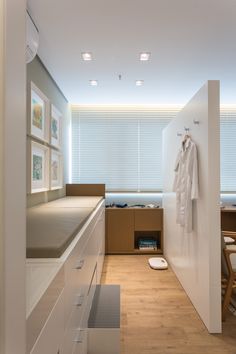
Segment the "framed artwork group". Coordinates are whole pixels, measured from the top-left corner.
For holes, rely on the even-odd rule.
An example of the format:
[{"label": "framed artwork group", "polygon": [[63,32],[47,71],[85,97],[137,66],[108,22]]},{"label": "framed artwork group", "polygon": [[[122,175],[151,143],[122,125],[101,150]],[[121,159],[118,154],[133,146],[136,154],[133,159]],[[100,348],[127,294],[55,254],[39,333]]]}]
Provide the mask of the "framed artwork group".
[{"label": "framed artwork group", "polygon": [[62,114],[37,87],[33,82],[31,82],[30,93],[30,111],[29,134],[28,149],[29,173],[28,171],[29,179],[28,193],[34,193],[58,189],[63,187],[63,160],[61,151],[62,137]]}]

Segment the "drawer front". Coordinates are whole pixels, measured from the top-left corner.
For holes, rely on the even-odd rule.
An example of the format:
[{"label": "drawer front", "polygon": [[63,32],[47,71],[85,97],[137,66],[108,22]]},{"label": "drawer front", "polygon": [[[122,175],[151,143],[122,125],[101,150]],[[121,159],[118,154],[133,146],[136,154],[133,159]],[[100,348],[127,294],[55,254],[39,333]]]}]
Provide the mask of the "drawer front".
[{"label": "drawer front", "polygon": [[65,286],[64,266],[58,272],[32,311],[26,321],[27,326],[26,330],[27,336],[27,348],[26,352],[29,354],[31,351],[37,339],[45,325],[45,324],[58,300]]},{"label": "drawer front", "polygon": [[97,265],[97,284],[100,284],[101,282],[102,271],[103,267],[105,251],[105,240],[102,240],[100,245],[99,256],[98,254]]},{"label": "drawer front", "polygon": [[100,216],[93,230],[87,245],[86,248],[86,253],[89,261],[90,267],[90,276],[91,274],[90,280],[92,277],[93,272],[98,260],[101,246],[101,243],[104,242],[105,238],[105,216],[104,211]]},{"label": "drawer front", "polygon": [[92,240],[93,246],[93,254],[96,256],[98,256],[100,248],[101,243],[104,239],[105,241],[105,210],[103,210],[103,211],[99,216],[98,220],[97,220],[95,228],[93,230],[92,236],[93,242]]},{"label": "drawer front", "polygon": [[135,210],[135,231],[147,231],[162,230],[163,210],[161,209],[156,209],[152,210],[148,209],[144,209],[140,210]]},{"label": "drawer front", "polygon": [[75,345],[78,341],[78,338],[82,336],[83,334],[84,333],[80,333],[78,329],[85,309],[86,307],[87,299],[87,295],[83,300],[83,304],[80,306],[76,306],[72,311],[66,330],[64,338],[62,352],[61,350],[60,354],[71,354]]},{"label": "drawer front", "polygon": [[87,295],[88,290],[92,275],[92,271],[89,257],[86,246],[83,253],[77,257],[74,257],[68,266],[69,268],[66,274],[65,305],[66,323],[68,321],[72,311]]},{"label": "drawer front", "polygon": [[94,295],[96,288],[96,280],[97,276],[96,272],[96,268],[95,268],[88,295],[85,309],[80,323],[78,328],[77,328],[75,332],[76,338],[74,342],[73,353],[74,354],[87,354],[87,350],[88,338],[87,340],[88,334],[88,320],[91,308]]},{"label": "drawer front", "polygon": [[91,283],[89,288],[89,292],[83,300],[83,304],[80,306],[76,306],[73,310],[69,321],[67,326],[65,335],[63,345],[62,351],[60,353],[64,354],[79,353],[87,347],[87,328],[88,314],[90,310],[92,299],[95,289],[96,269],[95,269]]},{"label": "drawer front", "polygon": [[88,334],[87,329],[83,330],[79,329],[77,331],[77,341],[74,345],[72,354],[87,354],[87,343],[88,339],[87,338]]},{"label": "drawer front", "polygon": [[64,333],[64,290],[62,292],[48,319],[42,331],[31,352],[31,354],[57,354],[60,350],[63,337]]},{"label": "drawer front", "polygon": [[104,209],[102,214],[101,214],[96,227],[96,239],[97,237],[96,245],[97,243],[96,250],[96,257],[97,271],[97,275],[96,282],[99,283],[100,283],[101,276],[104,259],[105,251],[105,211]]},{"label": "drawer front", "polygon": [[80,288],[83,282],[82,279],[84,278],[83,275],[86,265],[86,260],[84,256],[84,252],[83,252],[79,255],[77,255],[74,251],[67,260],[65,266],[65,316],[66,322],[68,321],[72,310],[72,306],[75,302],[76,301],[76,297],[80,290]]}]

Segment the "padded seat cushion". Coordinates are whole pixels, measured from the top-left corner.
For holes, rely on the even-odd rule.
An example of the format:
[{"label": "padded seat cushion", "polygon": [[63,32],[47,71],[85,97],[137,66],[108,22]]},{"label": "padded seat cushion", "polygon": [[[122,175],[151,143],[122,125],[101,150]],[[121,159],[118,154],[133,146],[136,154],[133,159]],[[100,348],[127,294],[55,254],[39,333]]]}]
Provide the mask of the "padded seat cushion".
[{"label": "padded seat cushion", "polygon": [[102,197],[66,197],[54,201],[30,208],[27,211],[27,251],[26,249],[27,258],[59,258],[63,253],[80,230],[82,228],[86,221],[102,199]]}]

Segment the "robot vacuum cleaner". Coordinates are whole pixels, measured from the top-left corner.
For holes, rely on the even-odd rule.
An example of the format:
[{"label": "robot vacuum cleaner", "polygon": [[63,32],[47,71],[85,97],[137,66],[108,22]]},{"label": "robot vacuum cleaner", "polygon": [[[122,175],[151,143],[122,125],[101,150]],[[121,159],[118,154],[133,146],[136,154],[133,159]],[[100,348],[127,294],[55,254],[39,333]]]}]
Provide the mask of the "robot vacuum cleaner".
[{"label": "robot vacuum cleaner", "polygon": [[164,258],[160,257],[152,257],[154,258],[150,258],[148,262],[149,262],[150,267],[157,270],[160,269],[158,270],[163,270],[168,268],[168,264],[166,260]]}]

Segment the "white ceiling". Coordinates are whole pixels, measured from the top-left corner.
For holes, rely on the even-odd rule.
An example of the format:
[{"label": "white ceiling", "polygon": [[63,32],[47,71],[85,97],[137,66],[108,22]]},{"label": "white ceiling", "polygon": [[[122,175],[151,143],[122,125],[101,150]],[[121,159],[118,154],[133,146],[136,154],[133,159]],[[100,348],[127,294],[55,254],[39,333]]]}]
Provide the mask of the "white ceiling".
[{"label": "white ceiling", "polygon": [[[236,0],[28,0],[28,6],[29,10],[40,31],[40,39],[39,56],[65,95],[71,103],[86,104],[185,104],[206,80],[212,79],[221,80],[221,103],[236,103]],[[142,51],[151,51],[151,58],[150,62],[140,62],[137,55]],[[94,61],[88,62],[82,62],[81,55],[85,50],[93,53]],[[99,79],[99,86],[94,87],[89,86],[89,79]],[[135,87],[135,79],[144,79],[144,86]],[[118,74],[122,74],[122,81],[118,79]]]}]

